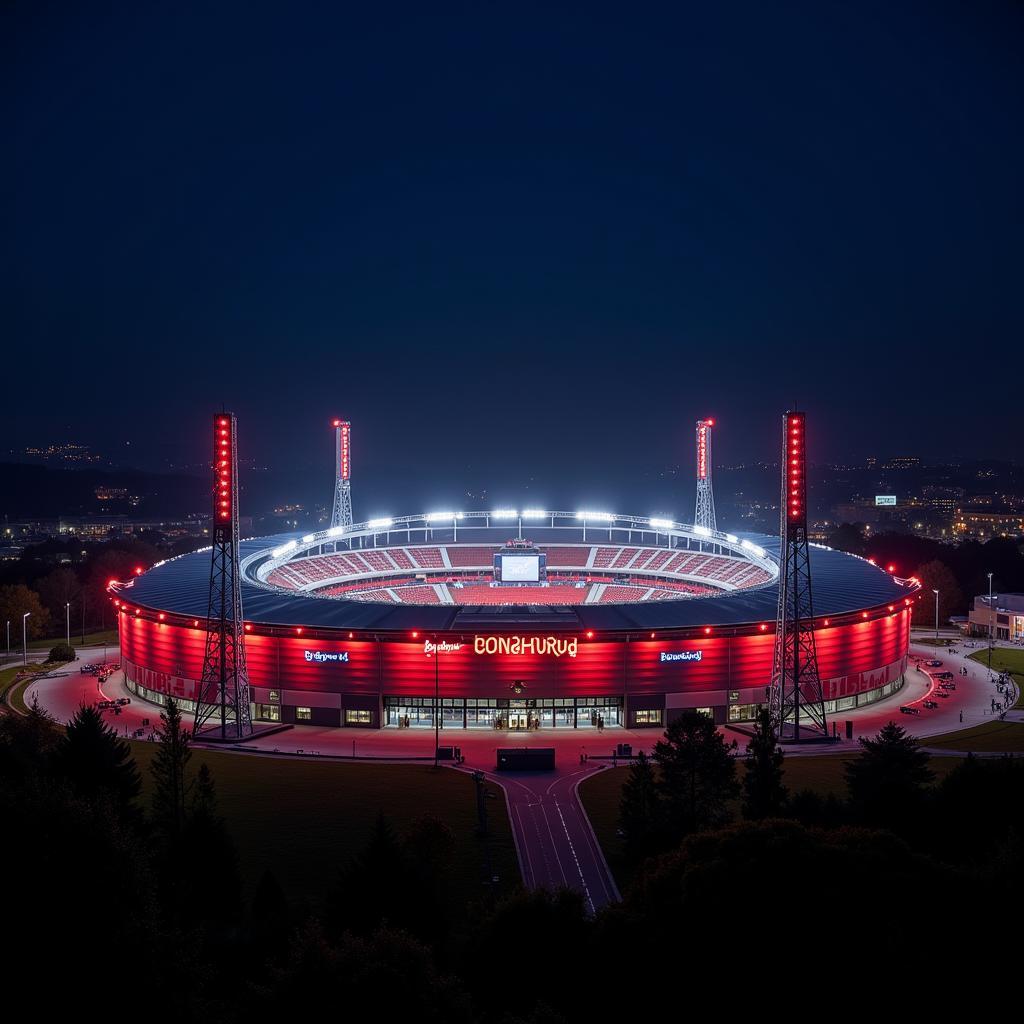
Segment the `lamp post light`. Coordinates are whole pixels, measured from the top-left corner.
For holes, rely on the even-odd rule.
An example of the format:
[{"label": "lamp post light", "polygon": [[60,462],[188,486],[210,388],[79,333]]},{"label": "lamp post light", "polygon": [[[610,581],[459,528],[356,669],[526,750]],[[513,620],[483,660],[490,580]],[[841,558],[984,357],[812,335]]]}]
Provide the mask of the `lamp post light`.
[{"label": "lamp post light", "polygon": [[935,596],[935,638],[936,646],[938,645],[939,633],[939,589],[932,589]]},{"label": "lamp post light", "polygon": [[439,763],[438,759],[440,716],[439,685],[439,654],[436,634],[434,634],[432,642],[434,648],[432,654],[435,665],[435,684],[434,707],[435,740],[434,761],[434,767],[437,768]]},{"label": "lamp post light", "polygon": [[992,674],[992,654],[995,619],[995,614],[992,589],[993,583],[993,573],[987,573],[989,584],[989,621],[988,654],[988,673],[990,679]]},{"label": "lamp post light", "polygon": [[23,631],[23,665],[27,667],[27,619],[31,614],[31,612],[27,612],[22,615]]}]

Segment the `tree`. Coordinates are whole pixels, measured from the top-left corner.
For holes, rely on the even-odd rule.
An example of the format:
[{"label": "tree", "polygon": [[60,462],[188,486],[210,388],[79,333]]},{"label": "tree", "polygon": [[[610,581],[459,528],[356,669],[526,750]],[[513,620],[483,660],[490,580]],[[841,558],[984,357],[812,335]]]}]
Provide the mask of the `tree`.
[{"label": "tree", "polygon": [[949,617],[962,611],[964,607],[963,596],[952,571],[943,561],[933,560],[918,567],[913,574],[922,584],[922,599],[913,604],[913,626],[925,628],[935,628],[935,597],[933,590],[939,590],[939,628],[948,626]]},{"label": "tree", "polygon": [[935,778],[929,766],[929,755],[920,749],[918,741],[893,722],[888,722],[873,739],[860,737],[861,752],[859,756],[846,764],[845,771],[852,809],[860,820],[899,831],[912,823],[921,807],[926,788]]},{"label": "tree", "polygon": [[828,542],[829,546],[837,549],[855,554],[864,554],[866,547],[866,541],[862,523],[842,523],[829,535]]},{"label": "tree", "polygon": [[64,778],[75,793],[84,798],[108,797],[122,817],[132,811],[133,803],[141,791],[141,777],[132,755],[130,745],[105,723],[99,710],[93,706],[82,705],[68,723],[65,733],[54,751],[54,766],[57,773]]},{"label": "tree", "polygon": [[177,838],[183,830],[192,782],[186,777],[191,754],[189,732],[183,727],[181,712],[173,698],[169,698],[165,709],[160,716],[160,726],[157,731],[158,748],[150,769],[154,783],[153,804],[153,819],[155,827],[167,838]]},{"label": "tree", "polygon": [[625,782],[622,787],[619,811],[619,825],[624,837],[625,851],[629,860],[636,861],[655,852],[664,840],[664,810],[652,761],[641,751],[630,768]]},{"label": "tree", "polygon": [[341,871],[337,884],[328,895],[326,903],[326,924],[330,935],[337,940],[346,931],[366,935],[382,924],[403,925],[409,912],[411,881],[405,851],[388,820],[379,812],[366,846],[359,856]]},{"label": "tree", "polygon": [[50,755],[62,737],[56,722],[38,702],[38,696],[34,695],[27,715],[7,714],[0,715],[0,777],[6,782],[23,780],[44,774],[47,769]]},{"label": "tree", "polygon": [[782,781],[784,753],[776,738],[768,709],[762,707],[755,723],[753,735],[746,748],[746,769],[743,781],[743,814],[745,818],[753,820],[777,816],[785,803],[788,793]]},{"label": "tree", "polygon": [[48,611],[53,623],[65,623],[66,604],[77,601],[82,588],[77,573],[66,566],[59,566],[48,574],[37,581],[36,586],[41,602]]},{"label": "tree", "polygon": [[728,802],[738,794],[735,764],[731,754],[736,748],[737,742],[727,743],[710,717],[701,712],[687,710],[667,726],[664,739],[655,744],[653,756],[659,771],[658,788],[665,802],[667,831],[674,840],[700,830],[723,823],[729,819]]},{"label": "tree", "polygon": [[27,635],[29,639],[46,637],[49,624],[49,613],[42,604],[37,593],[24,584],[0,586],[0,625],[10,621],[12,646],[21,641],[21,621],[25,612],[31,613],[27,623]]}]

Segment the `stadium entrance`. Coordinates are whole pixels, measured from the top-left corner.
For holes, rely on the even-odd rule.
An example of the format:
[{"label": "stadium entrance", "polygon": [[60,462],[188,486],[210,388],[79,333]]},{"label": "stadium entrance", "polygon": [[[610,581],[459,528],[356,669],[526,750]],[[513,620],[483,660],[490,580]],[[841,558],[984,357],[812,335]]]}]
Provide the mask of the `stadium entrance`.
[{"label": "stadium entrance", "polygon": [[[619,727],[624,723],[622,697],[590,697],[586,698],[442,698],[440,702],[440,728],[486,729],[514,732],[526,732],[553,728],[598,729]],[[384,697],[384,723],[386,727],[405,728],[434,728],[434,697],[389,697]]]}]

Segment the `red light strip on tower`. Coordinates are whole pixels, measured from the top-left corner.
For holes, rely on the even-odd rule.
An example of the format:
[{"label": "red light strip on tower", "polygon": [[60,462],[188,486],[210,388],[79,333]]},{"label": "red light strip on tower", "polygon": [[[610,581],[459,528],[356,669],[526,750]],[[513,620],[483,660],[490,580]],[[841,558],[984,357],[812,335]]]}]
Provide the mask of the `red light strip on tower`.
[{"label": "red light strip on tower", "polygon": [[708,447],[707,434],[708,429],[712,421],[698,421],[697,428],[697,465],[698,479],[702,480],[707,479],[708,474],[707,457],[707,451]]},{"label": "red light strip on tower", "polygon": [[787,521],[795,526],[806,522],[805,427],[805,417],[803,413],[790,412],[785,415],[785,441],[786,464]]},{"label": "red light strip on tower", "polygon": [[215,414],[214,419],[214,433],[215,523],[230,524],[232,518],[233,498],[233,476],[234,454],[233,420],[229,414]]},{"label": "red light strip on tower", "polygon": [[350,460],[351,436],[351,424],[346,421],[340,423],[340,449],[339,456],[340,462],[339,466],[340,474],[342,480],[348,480],[350,476],[351,465]]}]

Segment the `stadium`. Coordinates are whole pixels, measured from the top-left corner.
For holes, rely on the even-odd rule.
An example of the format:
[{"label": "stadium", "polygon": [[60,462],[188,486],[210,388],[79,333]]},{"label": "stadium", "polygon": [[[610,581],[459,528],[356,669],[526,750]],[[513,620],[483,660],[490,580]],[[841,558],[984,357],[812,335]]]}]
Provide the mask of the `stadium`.
[{"label": "stadium", "polygon": [[[682,709],[702,709],[720,723],[751,721],[765,700],[772,669],[780,573],[778,538],[728,533],[704,526],[601,512],[503,509],[477,512],[442,512],[337,525],[309,535],[288,534],[240,541],[239,559],[247,668],[254,722],[371,728],[433,728],[436,701],[441,727],[448,729],[530,730],[662,727]],[[907,666],[911,610],[919,586],[855,556],[812,544],[815,642],[827,713],[835,714],[886,698],[902,687]],[[211,594],[209,549],[164,562],[125,584],[113,585],[126,685],[139,697],[159,704],[169,695],[192,708],[202,672]],[[339,461],[337,509],[349,502],[347,433]]]}]

